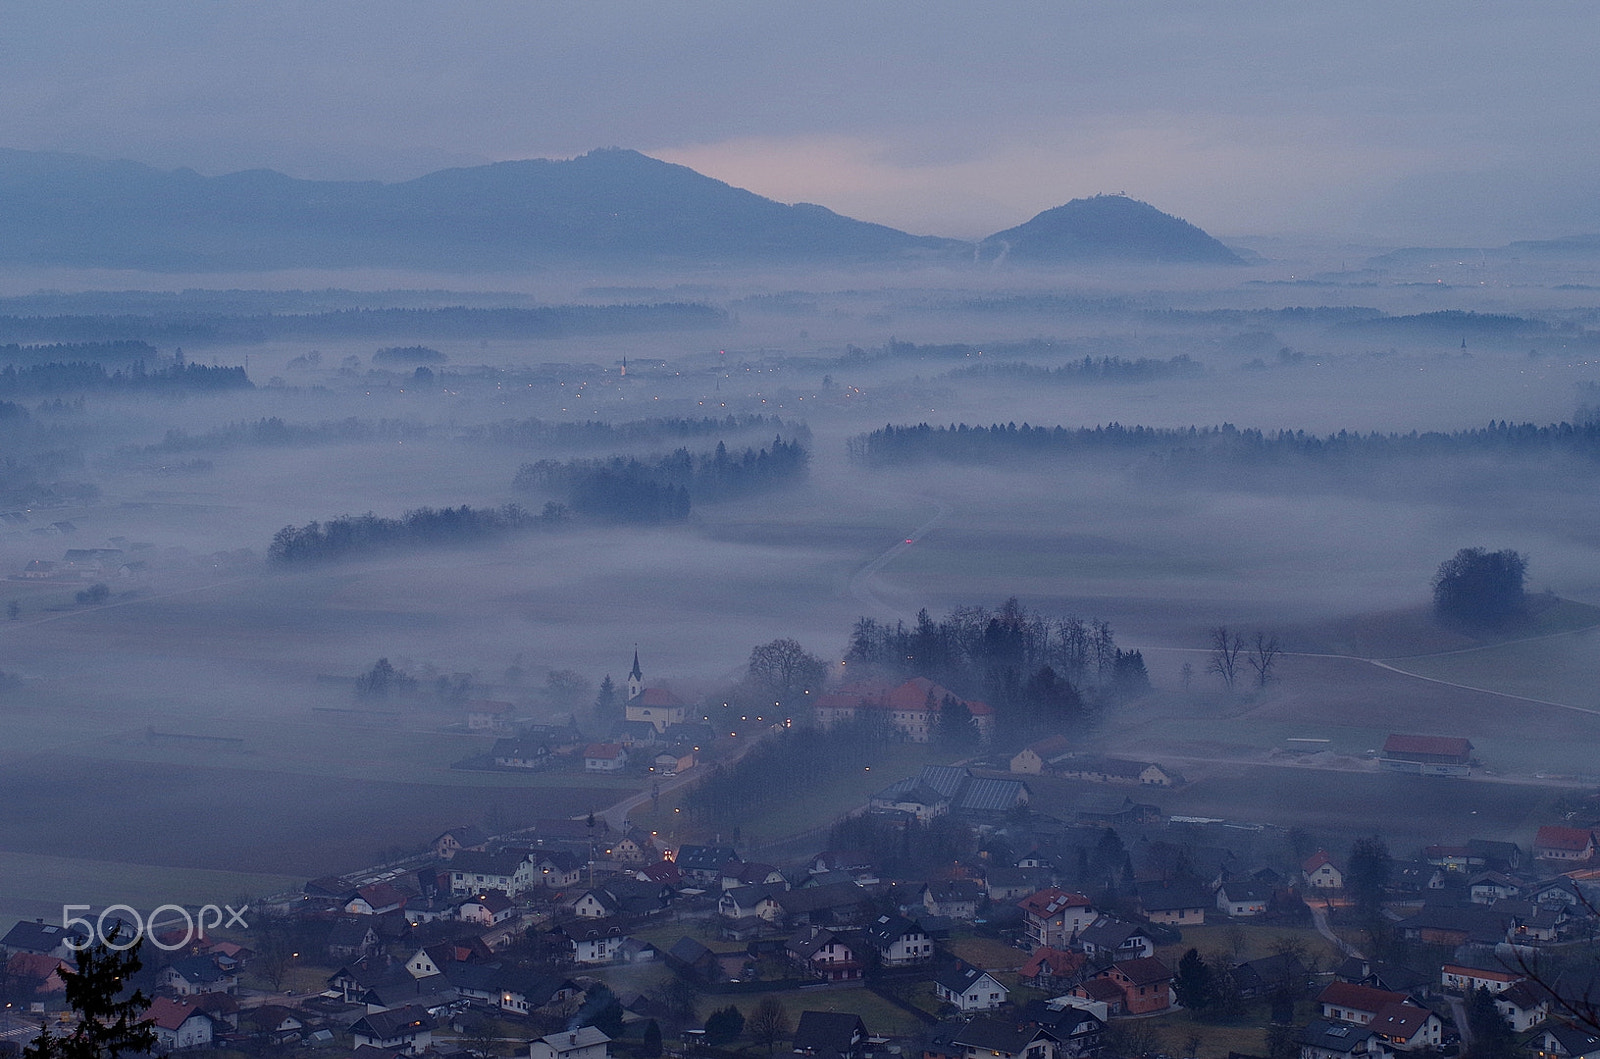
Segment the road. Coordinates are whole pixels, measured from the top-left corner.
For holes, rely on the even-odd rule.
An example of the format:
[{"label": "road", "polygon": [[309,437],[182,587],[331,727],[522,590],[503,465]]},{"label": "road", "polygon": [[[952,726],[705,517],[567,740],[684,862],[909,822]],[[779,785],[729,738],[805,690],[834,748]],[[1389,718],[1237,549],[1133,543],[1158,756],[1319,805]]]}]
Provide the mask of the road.
[{"label": "road", "polygon": [[1336,947],[1344,956],[1359,959],[1364,959],[1363,954],[1352,946],[1332,930],[1328,920],[1327,908],[1308,901],[1307,904],[1311,911],[1315,927],[1319,934]]},{"label": "road", "polygon": [[849,586],[852,595],[879,616],[893,615],[906,620],[914,620],[915,614],[900,611],[879,597],[873,590],[871,581],[881,570],[930,532],[951,513],[950,505],[935,497],[920,498],[936,506],[937,512],[904,538],[864,565],[852,578]]}]

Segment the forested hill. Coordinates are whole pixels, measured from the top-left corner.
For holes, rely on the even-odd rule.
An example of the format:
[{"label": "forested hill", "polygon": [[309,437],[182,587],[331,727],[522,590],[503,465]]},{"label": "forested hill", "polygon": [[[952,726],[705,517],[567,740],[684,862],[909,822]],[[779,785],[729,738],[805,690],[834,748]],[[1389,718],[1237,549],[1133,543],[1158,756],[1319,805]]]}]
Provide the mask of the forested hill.
[{"label": "forested hill", "polygon": [[1283,460],[1316,460],[1330,463],[1347,459],[1382,459],[1431,455],[1566,453],[1600,459],[1600,422],[1540,426],[1499,421],[1478,429],[1448,432],[1308,434],[1304,431],[1241,429],[1229,424],[1214,427],[1162,428],[1114,424],[1092,427],[1008,425],[888,426],[850,440],[851,455],[870,462],[889,463],[935,459],[974,462],[997,462],[1021,457],[1121,453],[1240,462]]}]

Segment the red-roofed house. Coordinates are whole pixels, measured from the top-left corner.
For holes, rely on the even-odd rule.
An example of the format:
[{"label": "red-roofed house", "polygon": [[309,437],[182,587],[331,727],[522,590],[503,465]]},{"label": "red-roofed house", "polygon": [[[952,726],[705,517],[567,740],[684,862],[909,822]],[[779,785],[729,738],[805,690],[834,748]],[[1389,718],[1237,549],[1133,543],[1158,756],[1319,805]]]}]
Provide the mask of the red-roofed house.
[{"label": "red-roofed house", "polygon": [[1078,975],[1087,960],[1082,953],[1064,951],[1048,947],[1038,947],[1019,971],[1020,978],[1027,984],[1036,988],[1047,990],[1070,981]]},{"label": "red-roofed house", "polygon": [[16,952],[6,961],[5,970],[11,984],[20,992],[26,992],[35,996],[44,996],[64,991],[65,986],[60,974],[62,970],[72,970],[71,965],[59,957],[41,953]]},{"label": "red-roofed house", "polygon": [[1070,743],[1064,735],[1059,734],[1046,737],[1029,745],[1010,759],[1009,768],[1012,773],[1041,774],[1048,764],[1068,754],[1070,750]]},{"label": "red-roofed house", "polygon": [[1543,859],[1573,861],[1587,861],[1595,854],[1595,841],[1593,833],[1587,829],[1550,825],[1539,827],[1533,846],[1534,857]]},{"label": "red-roofed house", "polygon": [[1441,966],[1441,983],[1444,989],[1458,994],[1470,994],[1481,988],[1492,994],[1498,994],[1508,989],[1519,981],[1523,981],[1525,976],[1503,968],[1479,967],[1462,964],[1446,963]]},{"label": "red-roofed house", "polygon": [[1049,887],[1033,894],[1018,903],[1024,913],[1026,935],[1034,946],[1065,949],[1077,933],[1094,922],[1098,916],[1089,898],[1082,894],[1066,891],[1058,887]]},{"label": "red-roofed house", "polygon": [[210,1046],[213,1038],[214,1026],[212,1017],[186,1001],[157,996],[151,1002],[144,1020],[151,1024],[157,1038],[156,1051],[163,1053],[185,1048]]},{"label": "red-roofed house", "polygon": [[1123,992],[1125,1009],[1130,1016],[1166,1010],[1171,1004],[1170,985],[1173,975],[1170,969],[1160,960],[1153,956],[1115,962],[1102,974],[1118,985]]},{"label": "red-roofed house", "polygon": [[1326,890],[1343,889],[1343,876],[1326,851],[1319,849],[1303,862],[1302,867],[1306,885],[1310,889]]},{"label": "red-roofed house", "polygon": [[1407,997],[1403,994],[1339,981],[1335,981],[1326,986],[1317,998],[1323,1017],[1364,1026],[1372,1022],[1379,1012],[1392,1005],[1405,1003]]},{"label": "red-roofed house", "polygon": [[628,756],[626,747],[619,743],[591,743],[584,750],[585,771],[603,773],[620,771],[626,767]]},{"label": "red-roofed house", "polygon": [[911,742],[924,743],[929,741],[937,727],[945,700],[950,698],[965,708],[980,736],[986,740],[993,732],[995,710],[986,703],[964,700],[948,689],[925,677],[916,677],[894,687],[869,682],[849,686],[817,698],[813,705],[815,720],[824,728],[869,715],[881,716],[889,727]]},{"label": "red-roofed house", "polygon": [[1470,774],[1472,744],[1466,738],[1397,734],[1390,734],[1385,742],[1380,760],[1380,766],[1387,770],[1424,775],[1465,776]]}]

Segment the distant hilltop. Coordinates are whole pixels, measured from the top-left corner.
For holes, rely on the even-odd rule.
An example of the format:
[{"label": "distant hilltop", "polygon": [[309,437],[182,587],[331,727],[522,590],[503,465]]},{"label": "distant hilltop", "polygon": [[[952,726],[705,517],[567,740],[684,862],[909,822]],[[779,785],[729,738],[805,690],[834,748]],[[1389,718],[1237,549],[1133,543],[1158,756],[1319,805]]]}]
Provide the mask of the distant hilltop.
[{"label": "distant hilltop", "polygon": [[308,267],[391,267],[496,271],[560,266],[911,265],[920,263],[1040,266],[1102,262],[1239,263],[1239,257],[1197,227],[1123,195],[1076,200],[977,243],[914,235],[809,204],[786,205],[632,150],[603,148],[571,160],[527,160],[444,170],[402,183],[302,180],[264,169],[208,178],[188,169],[165,171],[131,162],[98,160],[73,155],[0,150],[0,264],[188,270]]},{"label": "distant hilltop", "polygon": [[980,243],[981,258],[1031,264],[1060,264],[1090,261],[1115,261],[1202,264],[1243,264],[1242,259],[1226,246],[1196,226],[1165,213],[1148,204],[1119,194],[1079,199],[1041,213],[1022,225],[994,234]]}]

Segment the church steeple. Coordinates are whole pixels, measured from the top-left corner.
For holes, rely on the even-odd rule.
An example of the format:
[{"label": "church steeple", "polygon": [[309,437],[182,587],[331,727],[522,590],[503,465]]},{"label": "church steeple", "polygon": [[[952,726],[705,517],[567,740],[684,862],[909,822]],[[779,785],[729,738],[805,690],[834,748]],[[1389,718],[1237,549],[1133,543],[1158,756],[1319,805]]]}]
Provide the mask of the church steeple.
[{"label": "church steeple", "polygon": [[628,697],[630,701],[638,696],[643,691],[642,678],[642,672],[639,661],[637,647],[635,649],[632,668],[627,679]]}]

